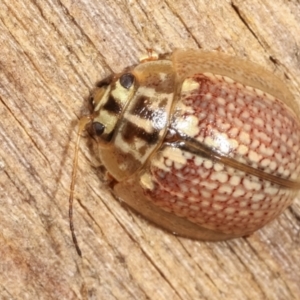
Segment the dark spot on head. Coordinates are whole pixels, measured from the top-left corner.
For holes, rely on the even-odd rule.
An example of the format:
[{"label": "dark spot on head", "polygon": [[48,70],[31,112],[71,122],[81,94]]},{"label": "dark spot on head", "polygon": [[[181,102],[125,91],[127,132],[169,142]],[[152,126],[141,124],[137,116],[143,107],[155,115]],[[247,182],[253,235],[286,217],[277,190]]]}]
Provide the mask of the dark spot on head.
[{"label": "dark spot on head", "polygon": [[144,119],[151,119],[152,113],[154,113],[150,110],[149,110],[148,106],[150,103],[150,98],[145,96],[140,96],[137,100],[136,98],[136,102],[134,106],[131,111],[132,114]]},{"label": "dark spot on head", "polygon": [[99,88],[106,87],[112,83],[113,75],[111,75],[107,77],[97,83],[96,86],[97,87]]},{"label": "dark spot on head", "polygon": [[168,102],[168,98],[164,98],[164,100],[163,98],[159,104],[159,107],[164,108],[167,106]]},{"label": "dark spot on head", "polygon": [[112,113],[117,114],[121,113],[122,109],[122,107],[116,100],[112,95],[110,95],[106,103],[104,104],[103,109],[104,109]]},{"label": "dark spot on head", "polygon": [[93,133],[97,136],[101,136],[103,133],[105,129],[105,127],[102,123],[98,122],[94,122],[92,123]]},{"label": "dark spot on head", "polygon": [[111,141],[114,135],[115,131],[116,130],[112,130],[111,132],[103,136],[102,135],[102,139],[103,139],[107,142]]},{"label": "dark spot on head", "polygon": [[139,150],[140,155],[143,156],[144,156],[146,152],[148,149],[148,145],[143,145],[145,146],[142,146]]},{"label": "dark spot on head", "polygon": [[164,73],[165,75],[166,76],[162,78],[162,74],[149,74],[146,79],[146,84],[147,86],[152,88],[158,93],[165,93],[167,94],[174,93],[174,75],[173,73],[169,74],[170,73]]},{"label": "dark spot on head", "polygon": [[151,133],[149,133],[142,128],[137,125],[130,122],[127,122],[125,126],[124,127],[122,134],[123,138],[126,142],[130,143],[134,142],[135,137],[136,137],[148,143],[149,144],[155,144],[159,139],[159,133],[158,131],[154,131]]},{"label": "dark spot on head", "polygon": [[119,80],[121,85],[125,88],[128,89],[133,85],[135,78],[133,74],[129,73],[126,73],[122,75]]}]

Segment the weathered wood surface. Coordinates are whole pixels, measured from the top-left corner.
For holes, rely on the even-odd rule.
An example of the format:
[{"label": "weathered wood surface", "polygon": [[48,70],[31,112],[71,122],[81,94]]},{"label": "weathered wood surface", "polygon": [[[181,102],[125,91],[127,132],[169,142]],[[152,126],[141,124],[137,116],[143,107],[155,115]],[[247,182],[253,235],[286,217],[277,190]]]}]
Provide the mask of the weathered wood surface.
[{"label": "weathered wood surface", "polygon": [[75,217],[76,231],[83,254],[82,260],[76,253],[70,235],[68,221],[68,198],[77,121],[84,111],[84,99],[95,82],[113,71],[121,71],[123,67],[133,64],[149,47],[160,53],[168,52],[175,48],[193,48],[216,49],[260,63],[286,81],[294,94],[300,101],[300,64],[299,60],[300,30],[300,1],[274,0],[191,1],[81,0],[76,1],[64,0],[31,0],[17,1],[1,0],[0,5],[0,228],[0,299],[300,299],[300,200],[296,199],[292,206],[281,216],[263,229],[247,238],[217,243],[200,242],[173,236],[157,228],[120,205],[98,178],[95,160],[87,147],[87,139],[83,139],[80,148],[79,171],[76,189]]}]

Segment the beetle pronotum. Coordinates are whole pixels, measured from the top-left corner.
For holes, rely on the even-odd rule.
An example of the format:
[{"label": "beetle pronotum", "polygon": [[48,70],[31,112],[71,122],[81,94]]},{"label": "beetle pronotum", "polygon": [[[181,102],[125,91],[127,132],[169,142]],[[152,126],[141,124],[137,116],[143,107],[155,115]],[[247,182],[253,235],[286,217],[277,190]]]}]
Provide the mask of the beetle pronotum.
[{"label": "beetle pronotum", "polygon": [[[101,148],[100,158],[109,175],[114,179],[113,193],[147,219],[174,233],[191,238],[209,240],[223,240],[248,235],[278,216],[292,201],[300,187],[300,128],[299,109],[292,95],[281,81],[270,72],[252,63],[217,52],[205,52],[197,50],[176,50],[170,55],[147,59],[119,74],[115,74],[98,83],[91,95],[93,110],[91,115],[81,120],[80,133],[87,125]],[[79,133],[76,149],[70,199],[70,223],[74,243],[79,252],[72,221],[72,206],[77,160]]]}]

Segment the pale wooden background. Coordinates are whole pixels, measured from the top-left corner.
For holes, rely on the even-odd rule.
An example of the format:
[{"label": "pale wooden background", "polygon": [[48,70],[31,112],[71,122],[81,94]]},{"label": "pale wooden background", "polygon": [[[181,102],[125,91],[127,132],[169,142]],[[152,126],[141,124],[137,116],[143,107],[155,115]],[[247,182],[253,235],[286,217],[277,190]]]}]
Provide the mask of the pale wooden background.
[{"label": "pale wooden background", "polygon": [[139,57],[146,53],[146,48],[151,48],[160,53],[168,52],[175,48],[195,48],[214,49],[253,60],[273,71],[287,83],[296,97],[300,99],[300,67],[299,56],[300,34],[300,3],[296,0],[223,0],[219,1],[203,0],[184,1],[160,0],[151,1],[123,0],[28,0],[20,1],[0,0],[0,263],[0,299],[248,299],[300,299],[300,200],[296,199],[292,206],[280,217],[263,229],[248,238],[216,243],[201,242],[175,237],[157,228],[120,205],[100,181],[95,166],[97,162],[91,155],[85,138],[81,144],[78,177],[76,191],[75,224],[83,258],[78,257],[71,241],[68,222],[68,195],[70,182],[76,123],[84,110],[84,100],[95,82],[110,73],[137,62]]}]

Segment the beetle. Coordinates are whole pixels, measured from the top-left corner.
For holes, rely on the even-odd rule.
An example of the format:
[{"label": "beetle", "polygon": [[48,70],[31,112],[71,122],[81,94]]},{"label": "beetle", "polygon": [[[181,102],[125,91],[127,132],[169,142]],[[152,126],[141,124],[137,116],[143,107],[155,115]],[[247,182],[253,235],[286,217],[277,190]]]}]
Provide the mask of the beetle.
[{"label": "beetle", "polygon": [[[100,147],[100,158],[107,172],[114,182],[112,193],[140,214],[161,227],[178,235],[195,239],[219,241],[249,235],[275,218],[290,204],[300,187],[300,128],[299,109],[292,95],[282,82],[270,72],[253,63],[218,52],[208,52],[197,50],[176,50],[171,54],[148,58],[118,74],[113,74],[97,84],[90,97],[93,108],[92,114],[81,120],[80,133],[86,126]],[[72,204],[77,162],[78,141],[77,143],[70,199],[70,226],[76,247],[79,252],[72,221]]]}]

